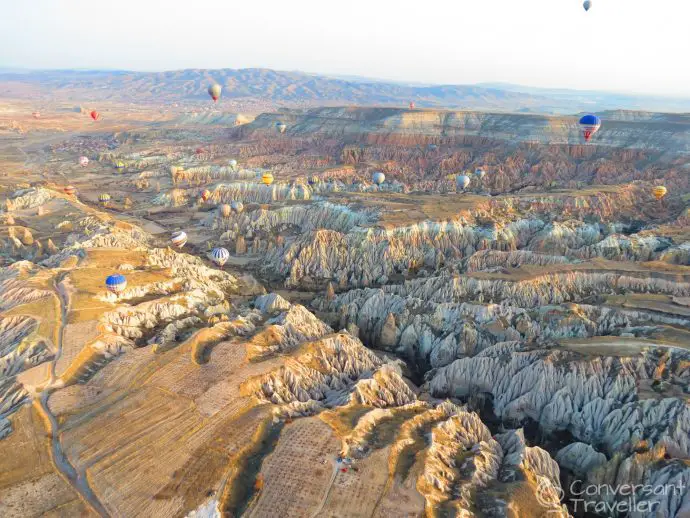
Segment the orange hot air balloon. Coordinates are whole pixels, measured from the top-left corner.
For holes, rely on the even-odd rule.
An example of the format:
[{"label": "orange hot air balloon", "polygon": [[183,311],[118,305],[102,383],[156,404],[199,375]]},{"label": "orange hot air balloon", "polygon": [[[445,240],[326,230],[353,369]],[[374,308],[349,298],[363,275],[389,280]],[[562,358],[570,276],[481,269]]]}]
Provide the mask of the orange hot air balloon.
[{"label": "orange hot air balloon", "polygon": [[204,202],[208,200],[211,194],[209,190],[203,190],[201,194],[201,198]]},{"label": "orange hot air balloon", "polygon": [[64,191],[66,195],[71,196],[75,194],[76,192],[76,188],[73,186],[69,185],[69,186],[64,187]]},{"label": "orange hot air balloon", "polygon": [[652,190],[653,195],[657,200],[661,200],[667,193],[667,188],[663,186],[655,186]]},{"label": "orange hot air balloon", "polygon": [[96,110],[92,110],[90,113],[91,118],[95,121],[97,121],[98,120],[100,116],[98,112]]}]

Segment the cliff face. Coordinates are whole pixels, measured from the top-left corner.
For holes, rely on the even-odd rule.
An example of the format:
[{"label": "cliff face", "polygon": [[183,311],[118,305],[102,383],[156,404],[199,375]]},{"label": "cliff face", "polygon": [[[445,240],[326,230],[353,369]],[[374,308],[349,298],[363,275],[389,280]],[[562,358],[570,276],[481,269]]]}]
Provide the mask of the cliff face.
[{"label": "cliff face", "polygon": [[[577,146],[582,144],[577,118],[520,114],[509,114],[455,111],[417,110],[413,111],[390,108],[316,108],[299,115],[286,114],[282,115],[264,114],[242,129],[243,134],[253,131],[274,131],[273,127],[279,118],[290,127],[289,134],[297,136],[318,134],[343,138],[365,138],[369,143],[407,144],[440,143],[463,141],[468,142],[503,142],[572,146]],[[629,117],[615,116],[611,119],[604,119],[608,130],[595,138],[597,146],[644,150],[680,154],[690,153],[690,119],[685,115],[656,115],[652,117]]]}]

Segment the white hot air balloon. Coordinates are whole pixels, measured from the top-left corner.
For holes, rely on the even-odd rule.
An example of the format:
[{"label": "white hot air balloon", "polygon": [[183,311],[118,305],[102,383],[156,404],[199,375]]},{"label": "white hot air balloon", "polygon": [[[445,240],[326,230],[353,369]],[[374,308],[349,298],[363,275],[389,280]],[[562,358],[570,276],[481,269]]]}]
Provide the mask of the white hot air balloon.
[{"label": "white hot air balloon", "polygon": [[237,160],[233,159],[232,158],[229,162],[229,165],[233,170],[237,168],[238,163]]},{"label": "white hot air balloon", "polygon": [[171,237],[171,241],[174,247],[180,249],[184,247],[188,239],[187,234],[183,231],[177,231],[172,233]]},{"label": "white hot air balloon", "polygon": [[375,172],[372,176],[372,180],[376,185],[380,185],[384,183],[385,179],[385,177],[384,173],[380,172]]},{"label": "white hot air balloon", "polygon": [[218,248],[214,248],[211,254],[211,259],[212,257],[213,262],[222,268],[227,261],[229,259],[230,255],[227,249],[220,247]]},{"label": "white hot air balloon", "polygon": [[242,202],[241,201],[233,200],[231,203],[231,207],[234,212],[240,213],[243,211],[244,207]]},{"label": "white hot air balloon", "polygon": [[470,185],[470,181],[471,181],[469,177],[465,175],[458,175],[456,178],[456,185],[459,190],[465,190]]},{"label": "white hot air balloon", "polygon": [[475,175],[481,180],[485,177],[486,173],[486,171],[485,170],[481,168],[477,168],[476,170],[475,168]]}]

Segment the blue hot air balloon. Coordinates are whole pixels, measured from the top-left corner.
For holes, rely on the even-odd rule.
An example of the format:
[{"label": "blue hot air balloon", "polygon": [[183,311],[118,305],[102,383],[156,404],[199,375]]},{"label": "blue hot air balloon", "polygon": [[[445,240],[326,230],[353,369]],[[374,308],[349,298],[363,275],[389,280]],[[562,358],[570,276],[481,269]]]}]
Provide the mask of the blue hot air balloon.
[{"label": "blue hot air balloon", "polygon": [[601,125],[601,119],[595,115],[589,114],[584,116],[580,119],[579,124],[585,140],[585,142],[589,142],[591,138],[599,129]]},{"label": "blue hot air balloon", "polygon": [[107,277],[105,283],[108,290],[112,292],[117,294],[123,292],[127,285],[127,282],[125,276],[121,274],[117,273],[111,275]]},{"label": "blue hot air balloon", "polygon": [[585,10],[585,11],[589,11],[590,7],[591,9],[592,4],[591,0],[585,0],[584,4],[583,2],[583,6]]},{"label": "blue hot air balloon", "polygon": [[224,248],[214,248],[211,254],[211,257],[214,263],[221,267],[226,263],[230,256],[228,250]]}]

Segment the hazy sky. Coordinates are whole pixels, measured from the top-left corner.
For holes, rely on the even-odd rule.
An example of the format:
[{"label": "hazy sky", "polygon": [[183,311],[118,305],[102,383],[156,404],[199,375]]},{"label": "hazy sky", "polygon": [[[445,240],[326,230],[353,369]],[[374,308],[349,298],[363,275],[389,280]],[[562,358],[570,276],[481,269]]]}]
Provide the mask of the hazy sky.
[{"label": "hazy sky", "polygon": [[260,67],[432,83],[461,84],[502,81],[537,86],[657,93],[690,97],[690,0],[593,0],[593,8],[586,14],[580,0],[351,0],[344,1],[326,0],[0,0],[0,66],[38,68],[115,68],[135,70],[164,70],[186,68],[233,68]]}]

